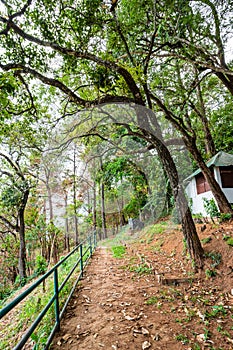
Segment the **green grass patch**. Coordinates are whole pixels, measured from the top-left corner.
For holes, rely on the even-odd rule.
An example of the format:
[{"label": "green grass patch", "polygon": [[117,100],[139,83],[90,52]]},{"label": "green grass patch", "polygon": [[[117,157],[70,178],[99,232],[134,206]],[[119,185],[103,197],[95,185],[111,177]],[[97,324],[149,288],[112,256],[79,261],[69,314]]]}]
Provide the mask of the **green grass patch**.
[{"label": "green grass patch", "polygon": [[126,247],[121,245],[122,246],[116,246],[111,248],[112,250],[113,257],[117,258],[121,258],[125,255],[126,251]]},{"label": "green grass patch", "polygon": [[214,306],[213,306],[211,311],[210,312],[206,312],[205,315],[206,318],[214,318],[218,317],[219,319],[219,317],[224,318],[227,314],[227,310],[223,307],[225,306],[220,305],[216,305]]},{"label": "green grass patch", "polygon": [[184,345],[189,343],[189,339],[187,338],[188,337],[182,334],[180,334],[175,337],[177,341],[179,341]]},{"label": "green grass patch", "polygon": [[129,231],[129,229],[128,225],[124,227],[123,227],[119,233],[113,236],[111,236],[104,240],[101,240],[100,245],[103,246],[111,248],[117,246],[119,246],[126,242],[135,242],[141,235],[142,234],[141,231],[133,232]]},{"label": "green grass patch", "polygon": [[145,302],[146,305],[154,305],[158,303],[159,299],[158,297],[153,296],[151,297],[147,300]]},{"label": "green grass patch", "polygon": [[[33,322],[52,297],[54,293],[54,287],[53,274],[46,279],[45,283],[40,285],[22,301],[20,309],[17,315],[14,316],[14,322],[8,327],[7,332],[1,335],[0,344],[0,349],[10,350],[17,342],[17,336],[20,330],[23,328],[29,327]],[[54,325],[55,321],[54,304],[52,304],[47,313],[43,318],[38,326],[30,338],[34,342],[36,350],[42,350]],[[71,256],[61,265],[58,268],[59,286],[60,286],[71,270],[79,258],[79,252],[76,252]],[[78,265],[73,275],[71,275],[65,286],[64,286],[59,295],[59,299],[60,311],[65,303],[74,283],[75,282],[80,271],[79,267]],[[88,251],[83,258],[84,262],[86,261],[89,255]]]},{"label": "green grass patch", "polygon": [[229,237],[226,241],[226,242],[229,246],[233,246],[233,237]]},{"label": "green grass patch", "polygon": [[207,237],[205,238],[200,241],[204,244],[210,243],[209,242],[213,239],[211,237]]},{"label": "green grass patch", "polygon": [[150,274],[152,273],[152,269],[150,268],[145,264],[141,264],[137,266],[134,266],[130,267],[130,271],[133,272],[135,272],[140,275],[146,274]]},{"label": "green grass patch", "polygon": [[143,229],[143,234],[141,242],[144,243],[150,244],[155,238],[156,236],[161,234],[165,232],[166,231],[169,224],[169,222],[164,222],[166,221],[162,222],[148,226],[147,227]]}]

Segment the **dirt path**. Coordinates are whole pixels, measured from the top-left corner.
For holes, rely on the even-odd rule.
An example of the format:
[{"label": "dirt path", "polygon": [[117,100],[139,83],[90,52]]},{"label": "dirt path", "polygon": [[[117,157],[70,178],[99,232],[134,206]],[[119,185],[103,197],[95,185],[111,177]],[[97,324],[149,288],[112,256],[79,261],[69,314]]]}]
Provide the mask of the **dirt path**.
[{"label": "dirt path", "polygon": [[61,331],[55,338],[53,344],[52,349],[72,350],[101,349],[130,349],[134,350],[139,349],[188,349],[188,346],[181,345],[175,340],[170,316],[157,308],[153,308],[145,303],[149,296],[156,295],[157,289],[155,277],[151,275],[137,276],[132,276],[132,272],[124,268],[128,262],[127,258],[123,259],[119,259],[113,258],[111,252],[105,248],[98,248],[94,255],[92,260],[86,271],[80,287],[75,293],[72,299],[65,316],[61,323]]}]

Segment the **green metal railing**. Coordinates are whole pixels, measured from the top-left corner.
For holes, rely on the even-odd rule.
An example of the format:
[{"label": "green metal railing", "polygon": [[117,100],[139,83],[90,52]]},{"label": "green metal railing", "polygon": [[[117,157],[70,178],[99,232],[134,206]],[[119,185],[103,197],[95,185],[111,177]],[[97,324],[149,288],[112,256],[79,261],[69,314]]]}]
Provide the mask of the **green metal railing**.
[{"label": "green metal railing", "polygon": [[[0,319],[6,315],[40,285],[44,284],[46,279],[50,276],[53,276],[54,294],[24,334],[21,339],[13,349],[14,350],[22,349],[27,342],[50,308],[54,303],[54,309],[55,323],[51,327],[52,329],[43,348],[44,350],[48,349],[54,336],[55,332],[60,330],[60,322],[70,299],[75,289],[77,284],[83,276],[83,272],[97,245],[96,236],[95,232],[76,247],[64,258],[26,290],[3,308],[0,311]],[[59,295],[77,268],[79,268],[79,273],[65,302],[60,312]],[[79,253],[77,259],[60,285],[59,284],[59,272],[58,268],[68,261],[75,253]],[[35,344],[33,349],[37,349],[39,344]]]}]

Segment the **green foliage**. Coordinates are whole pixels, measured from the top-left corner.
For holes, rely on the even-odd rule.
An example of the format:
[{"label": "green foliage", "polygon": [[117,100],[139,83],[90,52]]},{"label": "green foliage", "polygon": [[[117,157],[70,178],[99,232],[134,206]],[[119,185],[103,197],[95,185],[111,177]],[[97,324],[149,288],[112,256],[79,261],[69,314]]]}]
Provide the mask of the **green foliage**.
[{"label": "green foliage", "polygon": [[124,246],[115,246],[110,249],[112,249],[113,257],[117,258],[121,258],[125,255],[126,251],[126,247]]},{"label": "green foliage", "polygon": [[211,252],[204,255],[207,255],[205,256],[211,259],[211,261],[212,261],[210,266],[211,268],[205,270],[206,277],[209,278],[215,277],[217,275],[217,271],[215,269],[221,262],[222,261],[222,257],[220,253],[215,252]]},{"label": "green foliage", "polygon": [[223,317],[224,318],[227,314],[228,313],[226,309],[223,305],[215,305],[212,307],[212,311],[208,312],[205,313],[205,317],[208,319],[209,318]]},{"label": "green foliage", "polygon": [[207,237],[203,239],[200,241],[204,244],[208,244],[207,243],[211,242],[212,238],[211,237]]},{"label": "green foliage", "polygon": [[[224,52],[221,48],[221,38],[226,48],[227,37],[232,31],[232,7],[229,1],[216,2],[203,1],[199,2],[181,1],[124,0],[116,2],[116,17],[110,10],[111,2],[85,0],[75,5],[70,0],[53,2],[47,0],[27,5],[20,19],[20,30],[14,32],[14,25],[4,23],[10,17],[16,26],[19,22],[13,15],[23,6],[20,2],[2,3],[1,31],[11,28],[6,35],[1,36],[2,71],[0,75],[0,96],[1,104],[0,127],[0,141],[18,161],[23,154],[23,172],[28,180],[23,183],[16,175],[13,181],[0,179],[1,214],[16,227],[17,210],[22,202],[24,190],[34,185],[29,181],[30,175],[37,176],[46,134],[46,127],[59,130],[59,121],[72,114],[85,108],[85,126],[91,119],[91,133],[96,133],[119,147],[110,152],[107,140],[101,150],[104,156],[103,169],[96,174],[96,169],[89,169],[93,181],[104,181],[107,200],[118,204],[123,197],[121,210],[127,217],[136,217],[142,208],[150,209],[152,213],[170,213],[173,204],[168,181],[163,185],[163,172],[149,141],[141,141],[140,132],[133,124],[127,126],[99,126],[94,114],[86,112],[87,107],[103,101],[135,101],[139,94],[132,87],[137,86],[148,108],[152,106],[161,125],[165,140],[180,138],[182,128],[197,141],[198,148],[205,157],[209,156],[206,151],[206,136],[203,125],[203,117],[207,118],[217,150],[233,151],[232,97],[224,84],[224,80],[231,84],[227,76],[227,68],[220,65],[224,60]],[[36,264],[39,271],[45,268],[43,260],[36,262],[33,255],[38,254],[38,245],[50,245],[51,237],[62,238],[62,233],[52,225],[48,226],[26,205],[26,244],[30,260],[27,266],[32,270]],[[18,242],[12,236],[17,230],[7,228],[7,237],[0,245],[4,253],[4,265],[1,271],[4,276],[13,275],[17,265]],[[157,108],[151,100],[152,95],[157,96],[164,102],[168,115],[170,110],[180,132],[173,131],[170,123],[161,116],[161,107]],[[145,167],[148,172],[151,193],[140,162],[144,153],[133,153],[135,143],[139,148],[148,149]],[[71,217],[83,204],[76,200],[67,210],[67,217]],[[205,205],[210,217],[220,216],[212,201]],[[172,154],[177,164],[182,163],[182,177],[187,170],[177,153],[183,154],[179,151]],[[94,135],[82,142],[82,146],[92,148]],[[215,62],[220,62],[217,66],[217,72],[224,70],[225,78],[221,81],[222,74],[215,75]],[[147,243],[152,241],[156,232],[151,232],[144,238]],[[126,140],[127,128],[135,131],[135,135]],[[79,130],[82,135],[88,130],[78,121]],[[181,222],[178,213],[174,209],[173,216],[176,223]],[[131,155],[125,156],[122,142]],[[232,237],[227,237],[226,242],[232,247]],[[17,68],[13,65],[20,61],[23,67]],[[134,157],[140,167],[129,161]],[[98,207],[97,222],[101,225]],[[219,220],[225,220],[228,216],[221,216]],[[90,214],[85,220],[91,223]],[[42,190],[38,187],[39,194],[43,196]],[[53,117],[47,112],[52,109]],[[232,62],[227,66],[232,70]],[[103,140],[99,140],[99,145],[103,145]],[[78,97],[76,101],[72,93]],[[6,227],[1,223],[1,229]]]},{"label": "green foliage", "polygon": [[[161,234],[165,232],[169,224],[167,221],[164,221],[157,223],[146,227],[143,231],[143,235],[141,241],[141,242],[145,242],[148,244],[149,244],[153,241],[156,236]],[[161,247],[163,240],[161,240],[159,246]]]},{"label": "green foliage", "polygon": [[132,266],[130,269],[131,272],[135,272],[140,275],[149,274],[153,273],[152,272],[152,268],[148,267],[148,265],[144,263],[142,263],[137,266]]},{"label": "green foliage", "polygon": [[147,199],[148,185],[145,173],[140,168],[140,166],[132,161],[129,157],[125,156],[120,156],[105,162],[102,167],[101,171],[97,176],[97,181],[99,182],[102,180],[108,193],[109,193],[109,197],[114,197],[119,201],[122,197],[124,192],[128,191],[129,197],[127,200],[127,204],[122,208],[125,216],[133,218],[138,217],[140,209],[146,204]]},{"label": "green foliage", "polygon": [[206,198],[203,198],[204,203],[204,207],[206,211],[206,213],[212,218],[221,216],[220,215],[220,214],[214,199],[207,200]]},{"label": "green foliage", "polygon": [[153,296],[151,297],[145,301],[145,304],[148,305],[153,305],[158,303],[159,299],[158,297]]},{"label": "green foliage", "polygon": [[228,245],[233,247],[233,237],[230,237],[226,239],[226,242]]},{"label": "green foliage", "polygon": [[206,269],[205,272],[206,277],[208,278],[215,277],[217,273],[215,270],[211,269]]},{"label": "green foliage", "polygon": [[175,339],[181,342],[183,345],[184,343],[184,345],[189,343],[189,339],[187,338],[188,337],[182,334],[180,334],[178,335],[174,338],[177,338]]},{"label": "green foliage", "polygon": [[23,197],[23,193],[16,188],[14,187],[7,187],[3,189],[1,193],[1,197],[0,199],[4,206],[9,209],[12,209],[12,207],[19,207],[22,201]]},{"label": "green foliage", "polygon": [[232,214],[228,213],[220,213],[220,217],[219,221],[220,223],[225,222],[226,222],[232,219]]},{"label": "green foliage", "polygon": [[206,253],[205,255],[212,260],[211,267],[215,268],[216,267],[221,263],[222,259],[221,253],[215,252],[208,252],[210,253]]},{"label": "green foliage", "polygon": [[[53,275],[47,278],[44,286],[38,286],[35,291],[28,296],[25,303],[21,307],[20,311],[14,319],[13,327],[8,327],[8,333],[4,332],[0,340],[0,348],[6,348],[10,340],[13,347],[17,338],[18,333],[23,326],[30,326],[31,324],[54,295],[54,286]],[[55,320],[54,305],[52,304],[47,313],[40,324],[36,329],[30,338],[37,344],[35,349],[41,350],[43,349],[54,324]],[[62,283],[78,260],[80,254],[75,253],[65,261],[65,263],[58,267],[59,286]],[[60,310],[61,310],[70,292],[73,285],[77,278],[77,274],[74,273],[69,279],[59,295],[59,300]],[[38,259],[38,268],[46,268],[44,259],[40,256]],[[85,262],[88,256],[88,255],[88,251],[84,257]],[[79,272],[79,268],[77,267],[75,272]]]},{"label": "green foliage", "polygon": [[36,257],[35,270],[36,274],[41,275],[39,274],[44,274],[46,271],[47,267],[47,263],[45,258],[39,255]]}]

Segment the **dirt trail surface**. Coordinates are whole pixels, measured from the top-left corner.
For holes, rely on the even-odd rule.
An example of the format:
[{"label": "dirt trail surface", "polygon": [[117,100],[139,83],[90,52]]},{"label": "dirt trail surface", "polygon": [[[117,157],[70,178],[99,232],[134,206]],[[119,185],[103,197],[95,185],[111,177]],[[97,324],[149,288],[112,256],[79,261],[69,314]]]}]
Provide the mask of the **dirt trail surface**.
[{"label": "dirt trail surface", "polygon": [[[151,349],[156,350],[233,350],[233,222],[221,224],[197,224],[197,228],[205,253],[205,265],[202,272],[195,273],[186,252],[181,229],[177,226],[173,227],[170,223],[162,222],[156,225],[152,225],[139,232],[133,232],[126,230],[124,234],[111,237],[100,244],[107,244],[110,248],[98,247],[84,272],[84,277],[78,285],[69,303],[61,323],[61,329],[54,339],[50,350],[79,350],[96,349],[116,350],[120,349],[141,350]],[[30,319],[22,321],[23,306],[19,305],[6,316],[0,326],[0,341],[6,337],[9,341],[9,346],[0,346],[1,350],[11,350],[13,346],[23,335],[28,327]],[[125,252],[121,258],[114,258],[111,247],[123,248]],[[25,349],[32,349],[34,341],[30,340]],[[15,338],[11,337],[12,330],[17,330]],[[28,286],[16,293],[14,297]]]},{"label": "dirt trail surface", "polygon": [[183,252],[182,233],[178,230],[168,231],[162,235],[140,237],[140,241],[127,245],[126,254],[121,258],[114,258],[110,248],[98,247],[85,273],[84,277],[74,294],[61,325],[61,331],[54,339],[51,349],[71,350],[102,349],[112,350],[121,349],[128,349],[135,350],[139,349],[170,350],[182,349],[187,350],[233,350],[233,248],[226,244],[224,237],[233,233],[232,224],[219,229],[208,225],[202,233],[201,226],[198,228],[200,237],[204,240],[204,248],[207,255],[206,264],[202,273],[195,274],[189,260]]},{"label": "dirt trail surface", "polygon": [[180,345],[173,339],[173,331],[169,316],[155,309],[151,311],[150,306],[145,304],[145,300],[151,295],[156,294],[155,277],[149,276],[132,279],[132,273],[121,268],[129,261],[113,258],[111,252],[106,248],[98,248],[92,260],[91,265],[87,268],[84,279],[80,288],[76,292],[69,307],[65,317],[61,324],[61,331],[54,341],[52,349],[65,349],[69,350],[78,349],[143,349],[181,349]]}]

